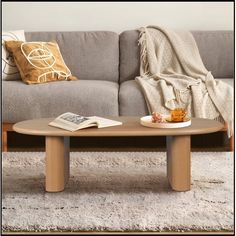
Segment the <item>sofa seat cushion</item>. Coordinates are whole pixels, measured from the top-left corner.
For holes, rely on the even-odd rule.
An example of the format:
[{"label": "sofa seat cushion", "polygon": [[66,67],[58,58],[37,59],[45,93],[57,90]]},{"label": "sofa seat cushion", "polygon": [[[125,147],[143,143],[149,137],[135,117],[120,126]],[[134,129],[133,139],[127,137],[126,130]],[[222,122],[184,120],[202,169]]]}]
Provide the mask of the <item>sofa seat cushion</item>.
[{"label": "sofa seat cushion", "polygon": [[[139,86],[135,80],[130,80],[122,83],[120,87],[119,96],[119,100],[120,108],[119,106],[120,115],[123,116],[144,116],[149,114],[145,99]],[[234,85],[234,80],[229,78],[225,78],[221,79],[219,78],[215,80],[221,80],[225,82],[233,87]]]},{"label": "sofa seat cushion", "polygon": [[119,98],[119,106],[120,104],[119,111],[121,116],[143,116],[147,114],[148,114],[148,109],[143,95],[138,83],[134,80],[129,80],[124,82],[120,85]]},{"label": "sofa seat cushion", "polygon": [[76,81],[60,81],[49,83],[33,85],[27,85],[20,81],[3,81],[3,122],[13,123],[29,119],[49,117],[55,117],[65,112],[71,112],[87,116],[93,115],[102,116],[114,116],[118,115],[118,91],[119,85],[115,82],[91,80],[78,80]]}]

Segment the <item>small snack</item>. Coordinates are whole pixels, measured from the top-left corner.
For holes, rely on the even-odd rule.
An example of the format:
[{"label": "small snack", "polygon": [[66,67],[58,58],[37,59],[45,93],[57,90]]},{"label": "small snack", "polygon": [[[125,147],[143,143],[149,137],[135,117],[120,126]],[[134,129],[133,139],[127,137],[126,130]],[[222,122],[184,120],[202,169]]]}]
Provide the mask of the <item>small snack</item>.
[{"label": "small snack", "polygon": [[162,115],[156,112],[153,112],[152,115],[152,122],[155,123],[159,123],[164,122],[164,119]]},{"label": "small snack", "polygon": [[183,122],[187,114],[186,110],[183,108],[177,108],[173,110],[171,110],[171,121],[174,122]]}]

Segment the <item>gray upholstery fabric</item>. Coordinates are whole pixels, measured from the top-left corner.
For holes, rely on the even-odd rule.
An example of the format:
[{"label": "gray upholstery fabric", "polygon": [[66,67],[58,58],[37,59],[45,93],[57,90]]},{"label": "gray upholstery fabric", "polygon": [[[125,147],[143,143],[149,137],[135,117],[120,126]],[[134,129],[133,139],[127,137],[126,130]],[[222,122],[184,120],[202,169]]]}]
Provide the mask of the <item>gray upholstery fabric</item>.
[{"label": "gray upholstery fabric", "polygon": [[139,34],[137,30],[133,30],[131,31],[124,31],[124,32],[120,34],[120,83],[121,83],[128,80],[133,80],[139,73],[140,62],[138,41]]},{"label": "gray upholstery fabric", "polygon": [[121,116],[137,116],[135,115],[142,116],[148,114],[148,109],[143,95],[141,90],[139,86],[135,80],[129,80],[124,82],[120,85],[119,98],[119,112]]},{"label": "gray upholstery fabric", "polygon": [[[234,36],[233,31],[191,31],[194,37],[198,46],[203,62],[207,69],[212,72],[213,76],[216,78],[226,78],[233,77],[234,65],[234,59],[233,61],[234,53]],[[139,48],[137,40],[139,35],[137,30],[133,30],[129,31],[124,31],[120,36],[120,83],[128,80],[133,80],[139,73]]]},{"label": "gray upholstery fabric", "polygon": [[87,116],[91,115],[104,116],[118,116],[118,84],[114,82],[90,80],[79,80],[77,81],[60,81],[36,85],[27,85],[20,81],[3,81],[3,122],[10,122],[14,123],[19,121],[36,118],[50,117],[54,117],[66,112],[72,112]]},{"label": "gray upholstery fabric", "polygon": [[[148,110],[142,93],[134,79],[139,73],[139,49],[137,44],[138,34],[137,30],[123,32],[120,36],[118,34],[111,32],[26,32],[26,41],[45,41],[56,40],[58,43],[65,62],[73,74],[81,79],[77,81],[62,81],[36,85],[27,85],[20,81],[3,81],[2,85],[3,95],[3,122],[16,122],[28,119],[47,117],[54,117],[68,111],[87,116],[92,115],[104,116],[129,115],[135,115],[142,116],[148,114]],[[234,69],[233,52],[233,31],[219,31],[215,32],[211,31],[199,31],[193,33],[199,47],[200,53],[207,69],[211,70],[214,76],[222,79],[229,84],[233,84],[233,80],[228,78],[232,78]],[[120,81],[122,82],[119,87],[118,83],[119,75],[119,62],[120,64]]]},{"label": "gray upholstery fabric", "polygon": [[[147,106],[143,95],[141,90],[139,86],[135,80],[129,80],[124,82],[123,82],[120,87],[119,98],[119,111],[121,116],[144,116],[149,114]],[[229,78],[226,78],[222,79],[221,77],[221,80],[227,83],[233,87],[234,85],[234,80]]]},{"label": "gray upholstery fabric", "polygon": [[214,78],[229,78],[233,77],[234,67],[234,36],[233,31],[206,31],[208,32],[200,31],[192,32],[198,46],[201,56],[206,68],[213,73]]},{"label": "gray upholstery fabric", "polygon": [[85,80],[104,80],[117,82],[119,77],[119,35],[113,32],[99,31],[93,31],[89,32],[26,32],[25,35],[27,41],[49,41],[54,40],[58,43],[63,57],[66,64],[71,71],[72,75],[76,76],[80,79]]}]

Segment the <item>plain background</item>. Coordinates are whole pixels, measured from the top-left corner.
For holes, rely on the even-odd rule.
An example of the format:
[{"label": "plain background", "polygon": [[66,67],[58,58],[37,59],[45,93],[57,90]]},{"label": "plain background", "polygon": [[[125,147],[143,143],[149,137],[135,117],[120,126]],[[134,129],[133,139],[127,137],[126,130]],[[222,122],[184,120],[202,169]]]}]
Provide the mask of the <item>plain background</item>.
[{"label": "plain background", "polygon": [[114,31],[119,33],[125,30],[129,30],[138,28],[142,26],[153,25],[157,25],[167,27],[173,29],[196,30],[233,30],[233,2],[27,2],[2,2],[2,24],[3,30],[12,30],[39,31],[84,31],[103,30]]}]

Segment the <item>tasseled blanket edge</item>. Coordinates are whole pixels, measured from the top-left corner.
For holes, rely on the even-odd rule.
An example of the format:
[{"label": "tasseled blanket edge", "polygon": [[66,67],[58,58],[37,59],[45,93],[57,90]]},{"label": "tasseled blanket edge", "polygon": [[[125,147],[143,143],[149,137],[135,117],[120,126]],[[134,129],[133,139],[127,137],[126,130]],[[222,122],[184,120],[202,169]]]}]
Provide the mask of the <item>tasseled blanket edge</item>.
[{"label": "tasseled blanket edge", "polygon": [[226,126],[227,131],[227,135],[229,139],[230,138],[234,135],[234,132],[233,121],[229,122],[226,122],[221,115],[213,119],[221,123]]},{"label": "tasseled blanket edge", "polygon": [[140,47],[140,59],[142,71],[140,69],[140,75],[142,76],[146,76],[150,75],[149,68],[149,64],[147,56],[147,45],[146,32],[145,28],[141,28],[140,31],[139,37],[138,44]]}]

